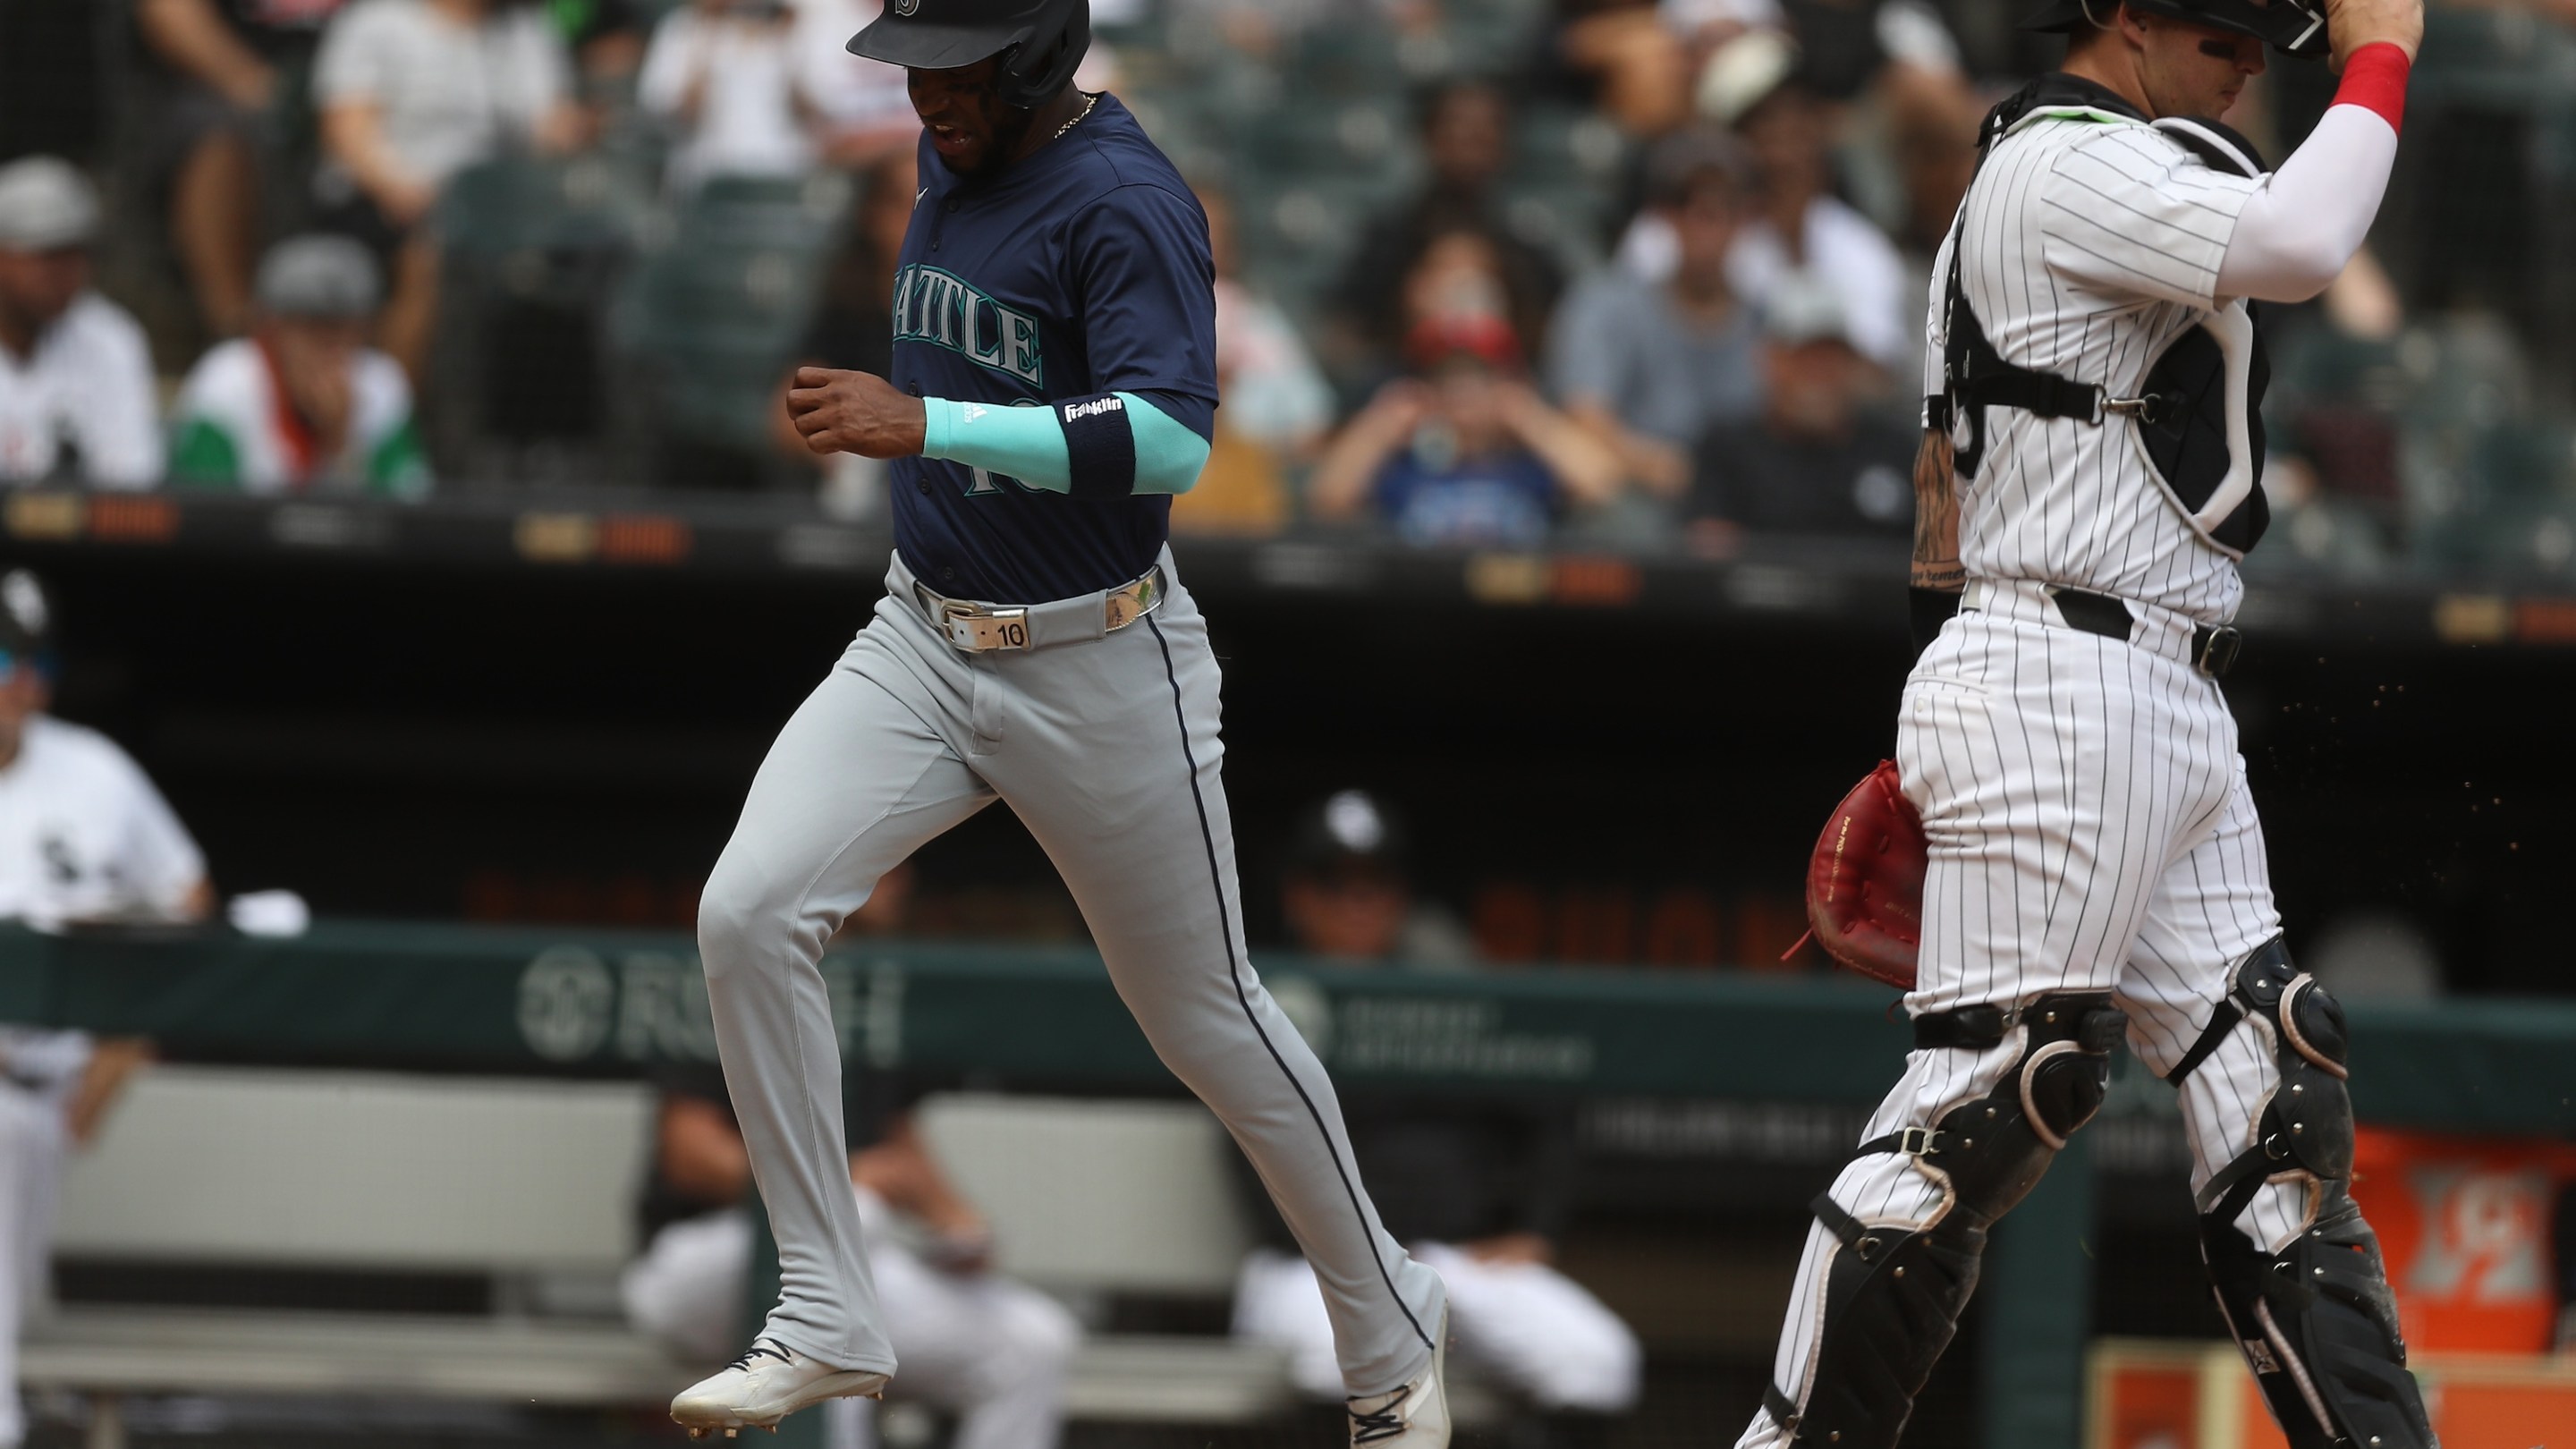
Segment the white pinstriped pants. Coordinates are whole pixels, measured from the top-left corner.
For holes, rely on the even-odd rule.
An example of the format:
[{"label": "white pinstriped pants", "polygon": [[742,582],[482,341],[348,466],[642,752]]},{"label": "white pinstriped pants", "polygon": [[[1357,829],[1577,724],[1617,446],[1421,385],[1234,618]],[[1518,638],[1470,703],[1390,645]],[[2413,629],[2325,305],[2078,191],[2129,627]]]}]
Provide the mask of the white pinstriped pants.
[{"label": "white pinstriped pants", "polygon": [[[2235,966],[2280,930],[2258,818],[2245,784],[2235,724],[2217,685],[2186,662],[2189,621],[2135,604],[2138,643],[2125,643],[2067,627],[2037,589],[1993,589],[1981,609],[1962,609],[1918,662],[1904,693],[1896,758],[1907,796],[1923,816],[1929,848],[1917,990],[1905,1000],[1909,1014],[2027,1001],[2045,992],[2110,990],[2129,1017],[2129,1047],[2160,1076],[2182,1058],[2206,1026]],[[2248,1145],[2279,1078],[2268,1026],[2248,1020],[2187,1079],[2180,1095],[2197,1188]],[[1932,1126],[1950,1109],[1989,1094],[2023,1056],[2021,1029],[1992,1051],[1919,1049],[1862,1134],[1865,1140],[1909,1126]],[[1879,1153],[1848,1163],[1829,1191],[1863,1224],[1921,1230],[1939,1219],[1942,1183],[1913,1156]],[[1819,1345],[1824,1287],[1841,1241],[1819,1224],[1811,1227],[1773,1372],[1780,1389],[1803,1406]],[[2237,1222],[2259,1246],[2278,1252],[2302,1227],[2310,1207],[2302,1184],[2266,1186]],[[1758,1411],[1738,1449],[1765,1449],[1786,1441],[1767,1411]]]}]

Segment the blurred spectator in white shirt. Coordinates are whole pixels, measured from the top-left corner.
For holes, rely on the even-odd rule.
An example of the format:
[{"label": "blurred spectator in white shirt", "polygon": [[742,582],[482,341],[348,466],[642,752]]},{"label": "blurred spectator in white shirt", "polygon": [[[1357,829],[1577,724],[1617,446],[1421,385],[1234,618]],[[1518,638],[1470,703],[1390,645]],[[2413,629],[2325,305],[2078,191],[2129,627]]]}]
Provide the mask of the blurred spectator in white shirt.
[{"label": "blurred spectator in white shirt", "polygon": [[709,177],[726,175],[790,177],[802,176],[815,160],[814,113],[798,65],[796,13],[784,0],[693,0],[665,15],[654,31],[639,78],[638,103],[646,113],[674,127],[678,139],[669,162],[668,179],[673,188],[689,191]]},{"label": "blurred spectator in white shirt", "polygon": [[327,488],[414,498],[426,492],[431,481],[414,423],[411,388],[399,365],[364,343],[381,295],[377,269],[363,247],[345,236],[309,235],[285,241],[267,253],[257,277],[253,335],[216,345],[192,370],[173,408],[172,484],[234,489],[259,495]]},{"label": "blurred spectator in white shirt", "polygon": [[1826,281],[1842,300],[1852,342],[1866,359],[1894,373],[1905,369],[1907,334],[1905,271],[1895,247],[1876,225],[1835,195],[1828,107],[1799,76],[1796,44],[1772,32],[1754,32],[1731,42],[1713,57],[1699,94],[1702,111],[1739,132],[1752,152],[1760,186],[1755,214],[1736,243],[1729,270],[1738,296],[1766,297],[1800,273]]},{"label": "blurred spectator in white shirt", "polygon": [[556,151],[572,150],[586,140],[584,115],[573,102],[570,62],[563,42],[539,8],[525,0],[352,0],[325,31],[312,79],[327,159],[315,183],[329,229],[354,235],[386,261],[394,281],[380,327],[381,344],[417,379],[421,376],[435,315],[438,253],[424,225],[443,190],[458,172],[513,149]]},{"label": "blurred spectator in white shirt", "polygon": [[1660,141],[1649,161],[1650,208],[1672,229],[1678,256],[1669,278],[1652,283],[1616,267],[1605,267],[1581,283],[1561,306],[1550,334],[1548,378],[1552,392],[1571,416],[1619,453],[1632,479],[1656,498],[1676,499],[1690,483],[1690,451],[1712,427],[1750,416],[1760,405],[1762,389],[1757,322],[1729,284],[1729,257],[1745,217],[1750,171],[1740,146],[1723,133],[1687,130]]},{"label": "blurred spectator in white shirt", "polygon": [[163,463],[155,410],[155,383],[144,333],[129,313],[90,289],[90,255],[100,213],[97,193],[75,168],[54,157],[30,157],[0,167],[0,486],[58,480],[134,489],[158,482]]}]

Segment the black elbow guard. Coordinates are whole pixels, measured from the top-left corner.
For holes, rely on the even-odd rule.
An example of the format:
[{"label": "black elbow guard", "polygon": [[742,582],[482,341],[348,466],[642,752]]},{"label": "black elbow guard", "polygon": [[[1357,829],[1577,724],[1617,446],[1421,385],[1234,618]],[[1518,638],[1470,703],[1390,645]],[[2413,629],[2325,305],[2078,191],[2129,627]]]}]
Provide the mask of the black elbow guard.
[{"label": "black elbow guard", "polygon": [[1067,447],[1070,497],[1102,501],[1132,496],[1136,479],[1136,449],[1126,401],[1114,392],[1060,402],[1055,405]]},{"label": "black elbow guard", "polygon": [[1918,658],[1937,637],[1943,625],[1957,612],[1963,597],[1959,590],[1942,590],[1913,586],[1909,590],[1909,621],[1915,653]]}]

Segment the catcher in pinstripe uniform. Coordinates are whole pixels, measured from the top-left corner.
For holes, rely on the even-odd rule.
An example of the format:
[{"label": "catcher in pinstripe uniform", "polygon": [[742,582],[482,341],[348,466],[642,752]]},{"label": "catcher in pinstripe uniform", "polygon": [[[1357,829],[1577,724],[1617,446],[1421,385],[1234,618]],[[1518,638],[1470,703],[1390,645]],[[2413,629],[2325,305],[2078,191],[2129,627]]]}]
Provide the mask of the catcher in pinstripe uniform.
[{"label": "catcher in pinstripe uniform", "polygon": [[[1883,966],[1891,941],[1914,939],[1910,1063],[1816,1211],[1766,1398],[1739,1446],[1893,1446],[1975,1283],[1988,1227],[2019,1202],[2104,1098],[2110,1052],[2121,1040],[2181,1093],[2207,1270],[2228,1323],[2294,1449],[2420,1449],[2435,1442],[2406,1359],[2375,1238],[2347,1193],[2353,1143],[2342,1010],[2287,954],[2231,713],[2217,683],[2237,654],[2238,562],[2264,531],[2259,403],[2266,370],[2252,302],[2305,300],[2323,289],[2359,247],[2385,192],[2422,19],[2419,0],[2060,0],[2030,23],[2070,34],[2067,62],[1997,107],[1931,292],[1914,578],[1920,655],[1903,695],[1895,771],[1923,842],[1920,919],[1859,940],[1820,911],[1827,944]],[[2276,172],[2216,121],[2267,63],[2266,44],[2292,57],[2328,56],[2342,75],[2335,106]],[[1898,838],[1911,830],[1884,786],[1854,794]]]}]

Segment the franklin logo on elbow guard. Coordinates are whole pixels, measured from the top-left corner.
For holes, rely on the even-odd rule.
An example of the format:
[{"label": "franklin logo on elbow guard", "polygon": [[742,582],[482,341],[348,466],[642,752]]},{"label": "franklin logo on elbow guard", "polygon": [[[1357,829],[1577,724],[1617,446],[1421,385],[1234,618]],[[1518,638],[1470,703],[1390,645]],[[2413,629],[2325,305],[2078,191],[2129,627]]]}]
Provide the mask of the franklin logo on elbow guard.
[{"label": "franklin logo on elbow guard", "polygon": [[1094,416],[1124,411],[1124,401],[1117,396],[1111,395],[1088,401],[1066,404],[1063,410],[1063,421],[1070,423]]}]

